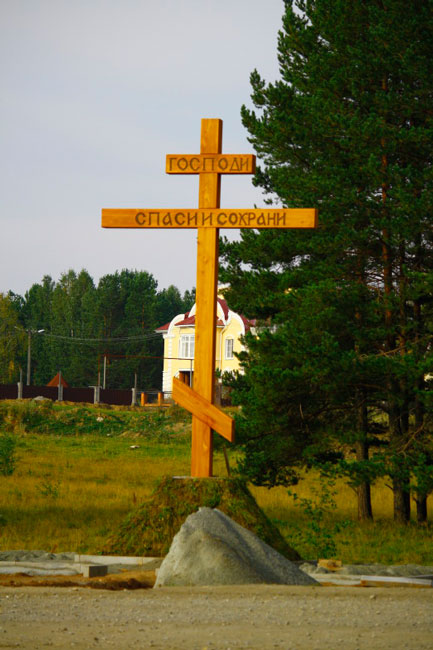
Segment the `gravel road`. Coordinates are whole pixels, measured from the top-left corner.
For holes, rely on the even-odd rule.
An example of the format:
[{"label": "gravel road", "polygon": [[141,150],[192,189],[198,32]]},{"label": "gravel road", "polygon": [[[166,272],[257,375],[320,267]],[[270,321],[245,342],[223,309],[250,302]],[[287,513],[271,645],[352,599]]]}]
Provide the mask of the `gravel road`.
[{"label": "gravel road", "polygon": [[259,649],[309,650],[402,649],[432,650],[433,646],[433,589],[399,588],[303,587],[250,585],[239,587],[182,587],[113,592],[78,588],[36,587],[0,587],[0,648],[18,648],[37,650],[49,647],[58,649],[129,648],[174,650]]}]

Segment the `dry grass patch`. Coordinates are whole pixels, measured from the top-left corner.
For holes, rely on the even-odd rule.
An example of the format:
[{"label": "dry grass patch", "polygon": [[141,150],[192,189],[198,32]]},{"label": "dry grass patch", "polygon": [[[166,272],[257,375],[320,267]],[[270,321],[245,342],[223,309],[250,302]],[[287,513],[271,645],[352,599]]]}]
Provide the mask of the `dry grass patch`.
[{"label": "dry grass patch", "polygon": [[131,509],[148,497],[157,479],[164,473],[187,473],[189,463],[187,443],[178,443],[164,446],[141,442],[139,449],[130,449],[130,445],[137,441],[124,438],[106,440],[93,436],[75,439],[40,436],[26,436],[20,440],[17,469],[13,475],[1,478],[0,503],[1,528],[0,533],[0,549],[26,548],[31,549],[39,548],[54,552],[73,550],[79,552],[99,553],[109,533],[117,527]]}]

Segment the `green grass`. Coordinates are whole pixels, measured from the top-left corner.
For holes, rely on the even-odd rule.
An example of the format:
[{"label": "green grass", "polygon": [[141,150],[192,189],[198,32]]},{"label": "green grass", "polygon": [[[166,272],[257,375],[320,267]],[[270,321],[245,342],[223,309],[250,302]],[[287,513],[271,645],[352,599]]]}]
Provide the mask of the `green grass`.
[{"label": "green grass", "polygon": [[[357,503],[355,493],[342,481],[336,481],[333,498],[335,508],[322,508],[320,501],[320,478],[316,475],[310,474],[295,488],[298,496],[312,502],[313,516],[308,516],[302,507],[296,507],[293,499],[285,488],[252,488],[252,492],[259,504],[271,520],[277,523],[290,546],[294,547],[305,559],[316,559],[320,557],[332,557],[340,559],[345,563],[371,563],[398,564],[415,563],[433,565],[432,524],[418,526],[413,520],[408,526],[396,525],[392,519],[392,492],[382,481],[373,487],[373,508],[375,515],[375,522],[357,522]],[[429,503],[429,519],[433,521],[433,506]],[[319,518],[322,513],[323,519]]]},{"label": "green grass", "polygon": [[[190,462],[190,417],[182,409],[129,409],[10,401],[2,401],[0,405],[0,431],[15,434],[17,442],[16,470],[9,476],[0,476],[0,549],[43,549],[49,551],[101,552],[110,536],[118,531],[128,514],[149,497],[159,479],[164,476],[188,475]],[[356,497],[350,488],[341,481],[335,485],[335,509],[324,509],[320,503],[320,483],[317,476],[309,475],[295,488],[300,498],[308,499],[312,506],[309,515],[296,506],[285,488],[251,488],[253,495],[268,517],[277,524],[288,543],[305,558],[317,559],[318,555],[336,557],[347,563],[381,562],[389,564],[408,563],[433,564],[432,526],[396,526],[392,520],[392,492],[383,483],[373,487],[374,523],[360,524],[356,519]],[[218,444],[214,456],[215,475],[227,476],[223,455]],[[433,509],[430,503],[429,518],[433,520]],[[236,454],[230,451],[231,464]]]},{"label": "green grass", "polygon": [[176,433],[176,426],[181,429],[187,422],[187,416],[184,411],[176,407],[168,408],[148,407],[143,418],[143,410],[138,407],[133,408],[85,405],[66,403],[59,404],[46,400],[39,402],[31,400],[5,400],[0,402],[0,425],[3,430],[19,433],[28,432],[43,434],[68,436],[93,434],[104,436],[149,436],[159,439],[167,439],[170,435]]}]

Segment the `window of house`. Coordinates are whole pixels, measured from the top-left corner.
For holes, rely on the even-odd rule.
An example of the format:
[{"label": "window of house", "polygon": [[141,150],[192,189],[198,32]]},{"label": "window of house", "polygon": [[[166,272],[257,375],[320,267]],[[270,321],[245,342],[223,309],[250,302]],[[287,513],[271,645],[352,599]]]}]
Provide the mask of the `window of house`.
[{"label": "window of house", "polygon": [[234,339],[232,338],[227,338],[225,342],[225,358],[228,359],[233,359],[234,357],[233,353],[234,345]]},{"label": "window of house", "polygon": [[181,335],[180,339],[179,348],[180,346],[179,354],[179,358],[194,359],[194,346],[195,338],[194,334],[189,334],[187,335]]}]

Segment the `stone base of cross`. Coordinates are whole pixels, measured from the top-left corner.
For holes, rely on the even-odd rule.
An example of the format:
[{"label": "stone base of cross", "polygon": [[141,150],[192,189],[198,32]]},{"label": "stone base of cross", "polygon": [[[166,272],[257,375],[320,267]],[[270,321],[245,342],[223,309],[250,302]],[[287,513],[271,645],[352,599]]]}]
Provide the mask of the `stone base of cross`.
[{"label": "stone base of cross", "polygon": [[252,174],[255,170],[255,156],[248,154],[222,154],[222,121],[218,119],[202,119],[200,153],[181,155],[168,154],[166,158],[166,172],[170,174],[199,174],[199,207],[190,209],[102,209],[102,226],[108,228],[197,228],[197,267],[194,390],[173,378],[173,400],[192,413],[191,477],[212,477],[213,450],[211,433],[215,431],[231,442],[234,442],[234,421],[214,405],[217,289],[219,228],[315,228],[317,224],[317,209],[253,209],[247,210],[220,208],[221,174]]}]

